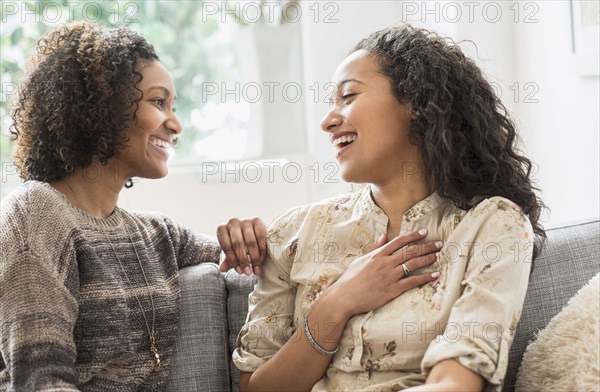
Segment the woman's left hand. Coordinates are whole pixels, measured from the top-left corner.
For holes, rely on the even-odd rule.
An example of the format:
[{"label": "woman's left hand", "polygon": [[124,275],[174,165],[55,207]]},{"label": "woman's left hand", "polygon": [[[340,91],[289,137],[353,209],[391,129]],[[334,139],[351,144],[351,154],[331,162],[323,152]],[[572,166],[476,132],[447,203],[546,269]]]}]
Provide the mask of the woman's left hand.
[{"label": "woman's left hand", "polygon": [[239,274],[244,273],[249,276],[253,272],[259,276],[261,272],[261,264],[264,260],[267,253],[266,238],[266,226],[259,217],[242,219],[232,218],[225,224],[218,226],[217,231],[217,237],[223,252],[219,268],[223,273],[233,267]]}]

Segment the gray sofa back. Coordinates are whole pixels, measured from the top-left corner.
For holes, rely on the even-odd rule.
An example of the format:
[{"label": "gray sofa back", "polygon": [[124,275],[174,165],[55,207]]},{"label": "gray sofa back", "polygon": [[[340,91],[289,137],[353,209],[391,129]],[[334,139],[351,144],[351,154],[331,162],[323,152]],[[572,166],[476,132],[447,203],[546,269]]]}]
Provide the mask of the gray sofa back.
[{"label": "gray sofa back", "polygon": [[[233,271],[222,275],[215,264],[203,264],[181,270],[180,279],[182,302],[182,311],[168,391],[179,392],[226,392],[239,390],[239,373],[231,361],[231,354],[236,346],[237,335],[245,320],[247,309],[247,300],[254,283],[254,277],[239,275]],[[517,372],[524,352],[529,342],[535,338],[534,334],[545,327],[552,317],[557,314],[573,295],[600,270],[600,221],[595,220],[547,230],[548,240],[535,265],[530,281],[523,312],[510,353],[509,365],[504,387],[504,391],[513,391]]]},{"label": "gray sofa back", "polygon": [[504,392],[513,392],[518,370],[527,345],[535,339],[535,334],[544,328],[548,323],[567,303],[570,298],[594,276],[600,271],[600,220],[594,220],[547,230],[548,239],[542,252],[534,264],[534,268],[530,279],[522,316],[517,328],[510,354],[508,368],[504,386]]}]

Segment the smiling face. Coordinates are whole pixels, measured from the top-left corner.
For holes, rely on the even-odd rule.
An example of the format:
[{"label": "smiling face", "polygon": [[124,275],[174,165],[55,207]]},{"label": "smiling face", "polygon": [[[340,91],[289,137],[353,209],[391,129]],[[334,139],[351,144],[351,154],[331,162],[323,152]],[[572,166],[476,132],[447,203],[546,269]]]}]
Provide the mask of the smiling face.
[{"label": "smiling face", "polygon": [[134,176],[146,178],[160,178],[165,176],[168,170],[166,163],[169,156],[168,148],[173,144],[175,136],[182,131],[181,125],[175,115],[173,106],[176,96],[172,79],[166,67],[158,61],[143,61],[138,70],[143,78],[136,87],[144,94],[138,104],[133,125],[128,131],[128,141],[125,147],[116,159],[118,164],[124,165],[125,170],[118,173],[125,173],[127,178]]},{"label": "smiling face", "polygon": [[409,131],[412,112],[410,105],[402,105],[392,93],[389,79],[381,73],[376,58],[361,50],[353,53],[343,60],[334,73],[333,81],[338,85],[333,105],[322,121],[321,126],[322,130],[330,134],[330,139],[337,151],[336,156],[340,164],[343,178],[348,182],[367,183],[383,185],[391,181],[401,180],[404,173],[417,167],[421,167],[421,157],[418,147],[409,143]]}]

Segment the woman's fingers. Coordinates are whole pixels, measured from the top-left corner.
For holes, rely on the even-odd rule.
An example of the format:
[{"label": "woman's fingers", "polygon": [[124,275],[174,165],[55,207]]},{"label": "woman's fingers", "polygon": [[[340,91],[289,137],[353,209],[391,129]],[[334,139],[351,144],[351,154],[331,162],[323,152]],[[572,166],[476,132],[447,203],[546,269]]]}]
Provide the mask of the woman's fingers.
[{"label": "woman's fingers", "polygon": [[250,218],[244,219],[232,218],[225,225],[220,225],[217,229],[217,237],[225,256],[220,265],[220,270],[225,271],[233,267],[239,274],[244,273],[250,275],[254,268],[254,273],[260,274],[261,270],[260,265],[265,258],[267,253],[266,240],[266,227],[260,218]]},{"label": "woman's fingers", "polygon": [[398,265],[395,269],[396,274],[397,274],[399,279],[405,278],[410,276],[415,275],[415,271],[428,266],[432,264],[437,261],[437,253],[431,253],[413,258],[405,262]]},{"label": "woman's fingers", "polygon": [[420,244],[416,244],[410,245],[402,249],[394,255],[393,255],[400,265],[401,264],[407,262],[412,259],[425,255],[439,252],[443,245],[443,241],[431,241],[426,243]]},{"label": "woman's fingers", "polygon": [[243,273],[246,268],[250,266],[246,256],[247,252],[244,244],[244,240],[242,232],[242,225],[240,220],[236,218],[232,218],[227,223],[218,227],[217,232],[217,237],[224,253],[229,268],[234,268],[239,273]]},{"label": "woman's fingers", "polygon": [[395,293],[394,298],[402,294],[407,291],[412,289],[434,281],[439,278],[441,272],[435,271],[437,272],[431,272],[419,274],[411,275],[407,277],[400,279],[397,284],[396,287],[397,292]]},{"label": "woman's fingers", "polygon": [[421,244],[412,244],[422,239],[427,235],[427,229],[422,229],[395,238],[380,249],[381,255],[389,255],[393,263],[397,269],[397,271],[401,271],[401,277],[410,275],[413,271],[431,264],[437,260],[436,254],[442,249],[443,241],[432,241]]},{"label": "woman's fingers", "polygon": [[369,253],[381,247],[386,244],[387,240],[386,234],[382,234],[374,245],[369,251],[368,253]]},{"label": "woman's fingers", "polygon": [[231,267],[229,266],[229,262],[226,256],[225,256],[224,252],[221,252],[221,254],[219,262],[219,270],[222,272],[227,272]]},{"label": "woman's fingers", "polygon": [[233,247],[231,243],[231,239],[228,233],[227,226],[225,225],[219,225],[217,229],[217,238],[220,246],[222,250],[224,257],[222,256],[219,264],[219,268],[222,272],[226,272],[230,268],[235,268],[232,264],[235,260],[235,255],[233,251]]},{"label": "woman's fingers", "polygon": [[260,218],[251,218],[242,221],[242,232],[244,241],[252,266],[254,273],[258,275],[261,273],[261,265],[265,258],[267,249],[266,246],[266,227]]},{"label": "woman's fingers", "polygon": [[411,245],[403,249],[396,254],[391,256],[398,265],[394,268],[399,279],[408,277],[414,274],[414,272],[422,268],[430,265],[437,261],[437,256],[443,245],[443,241],[432,241],[427,243]]},{"label": "woman's fingers", "polygon": [[427,234],[427,229],[420,229],[420,230],[396,237],[389,242],[387,244],[380,248],[380,252],[385,255],[391,255],[398,251],[402,248],[409,244],[420,240],[424,238]]}]

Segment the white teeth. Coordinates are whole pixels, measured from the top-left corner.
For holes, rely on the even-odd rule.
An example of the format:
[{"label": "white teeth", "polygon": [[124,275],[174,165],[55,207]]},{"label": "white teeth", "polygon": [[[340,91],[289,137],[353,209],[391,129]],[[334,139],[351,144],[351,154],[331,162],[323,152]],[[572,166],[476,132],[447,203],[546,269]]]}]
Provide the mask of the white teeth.
[{"label": "white teeth", "polygon": [[334,145],[338,145],[342,143],[348,143],[353,142],[356,138],[356,136],[354,135],[345,135],[347,136],[342,136],[334,140],[333,143]]},{"label": "white teeth", "polygon": [[170,144],[160,139],[154,138],[150,139],[150,140],[155,146],[163,148],[168,148]]}]

